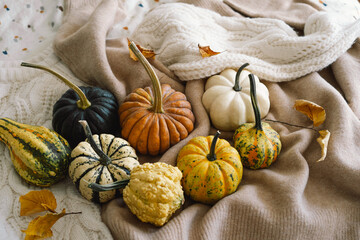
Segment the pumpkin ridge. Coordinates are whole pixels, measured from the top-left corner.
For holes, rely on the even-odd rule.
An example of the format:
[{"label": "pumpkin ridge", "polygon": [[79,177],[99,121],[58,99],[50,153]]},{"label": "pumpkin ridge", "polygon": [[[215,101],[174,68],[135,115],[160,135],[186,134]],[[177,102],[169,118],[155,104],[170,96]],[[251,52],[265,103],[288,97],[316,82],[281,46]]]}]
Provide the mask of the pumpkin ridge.
[{"label": "pumpkin ridge", "polygon": [[[144,132],[144,130],[148,132],[148,125],[151,123],[150,118],[151,120],[153,119],[153,115],[152,113],[148,113],[148,114],[139,119],[131,130],[129,137],[130,146],[131,145],[135,146],[135,148],[139,150],[142,154],[146,154],[147,152],[147,146],[145,150],[144,152],[143,149],[140,149],[141,144],[143,144],[144,143],[139,140],[141,138]],[[147,140],[146,138],[146,142],[147,144]]]},{"label": "pumpkin ridge", "polygon": [[[102,178],[102,173],[105,167],[106,166],[102,166],[100,169],[99,173],[97,175],[95,182],[96,184],[100,184],[101,179],[102,180],[101,176]],[[100,202],[100,192],[96,191],[92,191],[92,200],[93,198],[95,202]]]},{"label": "pumpkin ridge", "polygon": [[162,91],[162,95],[163,101],[164,102],[169,98],[175,93],[177,92],[175,90],[171,88],[169,84],[161,84]]},{"label": "pumpkin ridge", "polygon": [[173,100],[175,101],[170,101],[164,102],[163,106],[167,109],[172,108],[176,108],[187,109],[192,110],[191,103],[190,105],[189,101],[185,100]]},{"label": "pumpkin ridge", "polygon": [[[120,145],[113,151],[114,152],[110,155],[108,156],[112,159],[113,159],[112,157],[122,148],[127,146],[131,146],[129,144],[125,143]],[[113,142],[109,145],[108,152],[109,152],[111,148],[111,144],[113,143],[115,138],[111,141]],[[108,154],[107,152],[106,154]]]},{"label": "pumpkin ridge", "polygon": [[224,176],[226,176],[227,175],[225,171],[221,166],[219,162],[219,161],[214,160],[213,164],[216,165],[220,173],[220,179],[217,181],[222,182],[223,182],[223,185],[220,186],[223,186],[224,191],[220,191],[222,192],[221,195],[223,196],[228,195],[228,186],[230,185],[229,183]]},{"label": "pumpkin ridge", "polygon": [[170,138],[170,133],[168,128],[166,124],[166,121],[162,115],[159,115],[159,132],[161,137],[160,142],[160,152],[162,153],[166,151],[170,146],[171,145]]},{"label": "pumpkin ridge", "polygon": [[191,132],[192,131],[194,126],[193,125],[193,121],[187,117],[186,117],[182,115],[170,113],[166,113],[169,114],[167,115],[178,121],[187,131],[187,132]]},{"label": "pumpkin ridge", "polygon": [[175,124],[170,118],[169,116],[163,114],[161,115],[166,122],[166,124],[169,129],[170,145],[174,145],[175,144],[181,140],[181,136]]},{"label": "pumpkin ridge", "polygon": [[[163,93],[163,102],[165,102],[172,98],[172,97],[176,98],[172,101],[185,100],[186,100],[186,98],[184,94],[180,92],[174,91],[176,90],[170,89],[173,91],[169,92],[171,91],[165,93],[164,95]],[[181,96],[181,98],[178,97]]]},{"label": "pumpkin ridge", "polygon": [[160,129],[160,121],[159,114],[155,113],[154,115],[153,113],[153,119],[155,119],[149,122],[151,123],[149,127],[147,143],[151,143],[149,144],[147,144],[147,152],[151,155],[158,155],[161,149],[161,136],[159,135]]},{"label": "pumpkin ridge", "polygon": [[[79,189],[80,185],[80,182],[83,177],[91,171],[94,169],[92,168],[89,168],[82,172],[83,173],[79,176],[75,176],[76,170],[79,166],[83,165],[85,163],[81,163],[83,164],[80,164],[75,168],[73,172],[73,176],[71,176],[72,179],[76,178],[76,181],[74,183],[77,189]],[[99,166],[100,165],[102,165],[100,164],[98,165],[94,167],[94,168]],[[104,167],[103,165],[100,167]]]},{"label": "pumpkin ridge", "polygon": [[177,130],[180,135],[180,140],[181,140],[187,137],[188,133],[187,129],[186,128],[183,123],[178,120],[170,115],[171,114],[167,114],[166,116],[169,120],[173,122]]},{"label": "pumpkin ridge", "polygon": [[[192,178],[193,179],[199,178],[205,183],[203,184],[201,183],[197,185],[199,186],[194,185],[194,181],[188,181],[188,177],[191,180],[191,175],[187,174],[185,179],[183,177],[184,181],[190,182],[189,184],[184,184],[182,185],[188,187],[185,189],[188,195],[192,196],[195,200],[199,198],[204,198],[206,194],[206,193],[205,189],[208,182],[207,181],[205,176],[207,176],[211,162],[205,159],[204,160],[195,165],[194,168],[189,169],[189,171],[192,170],[191,172],[195,171],[195,169],[197,170]],[[206,167],[202,174],[199,174],[199,170],[200,171],[205,167]],[[191,191],[196,190],[196,195],[194,196],[193,192]],[[199,166],[200,165],[204,165],[205,163],[205,166]]]},{"label": "pumpkin ridge", "polygon": [[[142,118],[147,117],[148,114],[149,116],[149,112],[147,109],[143,109],[143,110],[134,111],[124,119],[121,128],[122,126],[122,136],[128,139],[130,138],[129,136],[137,122],[141,120]],[[126,125],[126,129],[125,127]]]}]

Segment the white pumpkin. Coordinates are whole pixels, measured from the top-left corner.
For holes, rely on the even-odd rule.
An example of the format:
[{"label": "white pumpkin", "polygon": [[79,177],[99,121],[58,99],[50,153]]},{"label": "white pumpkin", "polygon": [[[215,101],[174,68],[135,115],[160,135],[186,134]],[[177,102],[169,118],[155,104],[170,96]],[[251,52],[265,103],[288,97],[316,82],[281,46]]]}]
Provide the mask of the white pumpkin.
[{"label": "white pumpkin", "polygon": [[[205,91],[202,97],[202,102],[209,116],[214,127],[223,131],[232,131],[237,129],[242,124],[248,122],[255,122],[253,110],[250,95],[250,83],[248,75],[251,73],[244,68],[249,65],[246,63],[240,67],[238,71],[231,69],[226,69],[219,74],[213,76],[208,79],[205,85]],[[270,107],[269,91],[265,85],[259,81],[258,77],[254,76],[256,81],[257,97],[258,104],[262,118],[268,114]],[[236,78],[238,75],[238,83],[236,86]]]},{"label": "white pumpkin", "polygon": [[130,171],[136,166],[140,165],[135,151],[126,140],[109,134],[92,135],[90,129],[85,121],[80,121],[84,128],[87,137],[86,141],[80,142],[72,151],[71,155],[72,161],[69,166],[69,175],[83,197],[93,202],[102,203],[109,201],[119,195],[119,190],[114,190],[103,192],[95,191],[88,186],[91,183],[96,183],[102,185],[104,185],[123,180],[130,179]]}]

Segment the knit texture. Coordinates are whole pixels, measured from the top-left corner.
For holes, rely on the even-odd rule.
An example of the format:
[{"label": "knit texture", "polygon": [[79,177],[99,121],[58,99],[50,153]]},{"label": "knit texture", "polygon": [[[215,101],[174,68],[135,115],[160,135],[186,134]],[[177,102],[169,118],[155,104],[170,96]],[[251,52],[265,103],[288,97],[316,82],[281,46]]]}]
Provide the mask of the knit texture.
[{"label": "knit texture", "polygon": [[[332,63],[348,49],[360,35],[360,20],[350,23],[344,22],[336,15],[325,12],[313,13],[306,21],[304,29],[304,36],[299,36],[291,27],[281,20],[266,18],[256,18],[226,17],[212,11],[188,4],[178,3],[171,3],[160,6],[149,12],[131,38],[144,47],[155,50],[158,59],[177,75],[182,80],[190,80],[208,77],[227,68],[237,68],[246,62],[250,63],[249,69],[260,78],[275,82],[289,81],[322,69]],[[202,58],[198,49],[198,43],[202,46],[210,46],[212,50],[222,53],[211,57]]]},{"label": "knit texture", "polygon": [[[55,103],[69,88],[54,76],[41,70],[25,68],[20,66],[21,60],[15,60],[11,61],[0,61],[0,116],[10,118],[18,122],[33,125],[43,126],[52,129],[52,110]],[[56,211],[60,212],[64,208],[69,212],[82,212],[80,214],[65,216],[54,224],[52,228],[54,239],[111,239],[110,233],[105,224],[101,221],[100,212],[100,206],[92,203],[82,197],[70,179],[68,177],[47,189],[53,192],[57,201],[57,207]],[[5,144],[0,143],[0,193],[1,197],[0,224],[0,239],[24,239],[25,235],[20,230],[26,230],[30,221],[34,219],[37,215],[33,215],[25,217],[20,217],[20,206],[19,197],[33,190],[41,190],[41,188],[27,184],[17,173],[14,168],[11,160],[9,151]],[[29,62],[47,66],[55,71],[60,73],[79,86],[84,85],[84,83],[74,77],[67,67],[54,54],[50,45],[42,52],[37,54],[37,56],[26,60]]]}]

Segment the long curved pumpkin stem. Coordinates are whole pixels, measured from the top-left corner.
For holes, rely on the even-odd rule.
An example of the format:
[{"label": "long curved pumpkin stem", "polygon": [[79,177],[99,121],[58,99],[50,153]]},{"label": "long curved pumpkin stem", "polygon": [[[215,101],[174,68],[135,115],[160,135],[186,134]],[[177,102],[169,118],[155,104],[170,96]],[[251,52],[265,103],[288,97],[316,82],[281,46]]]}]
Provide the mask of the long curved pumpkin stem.
[{"label": "long curved pumpkin stem", "polygon": [[149,75],[152,82],[152,84],[154,91],[154,101],[152,110],[156,113],[162,113],[164,112],[163,108],[162,97],[161,85],[159,80],[154,70],[150,64],[137,47],[133,41],[131,41],[129,47],[134,54],[144,67]]},{"label": "long curved pumpkin stem", "polygon": [[261,117],[260,111],[258,107],[256,95],[256,86],[255,79],[253,74],[249,74],[250,84],[250,94],[252,105],[254,111],[255,117],[255,128],[258,130],[263,130],[262,126]]},{"label": "long curved pumpkin stem", "polygon": [[82,126],[84,128],[85,134],[91,146],[95,152],[99,155],[101,164],[106,166],[107,165],[111,162],[111,159],[98,147],[93,138],[92,133],[88,124],[86,120],[79,120],[79,122]]},{"label": "long curved pumpkin stem", "polygon": [[242,90],[242,88],[239,83],[239,77],[241,73],[249,64],[250,63],[246,63],[242,65],[238,70],[236,74],[235,81],[235,86],[234,84],[233,90],[234,90],[238,92]]},{"label": "long curved pumpkin stem", "polygon": [[89,183],[88,187],[94,190],[94,191],[98,191],[98,192],[102,191],[106,191],[123,188],[127,186],[130,180],[129,179],[125,179],[125,180],[118,181],[108,184],[104,185],[93,183]]},{"label": "long curved pumpkin stem", "polygon": [[80,88],[58,73],[44,66],[40,65],[33,64],[24,62],[22,62],[21,65],[22,66],[44,70],[54,75],[64,82],[66,85],[76,92],[80,99],[80,100],[77,101],[77,105],[79,108],[84,110],[91,106],[91,104],[89,100],[87,99],[85,95]]},{"label": "long curved pumpkin stem", "polygon": [[210,153],[207,155],[207,159],[210,161],[215,161],[217,158],[215,152],[215,150],[216,144],[220,134],[221,134],[220,131],[217,131],[216,134],[215,134],[210,147]]}]

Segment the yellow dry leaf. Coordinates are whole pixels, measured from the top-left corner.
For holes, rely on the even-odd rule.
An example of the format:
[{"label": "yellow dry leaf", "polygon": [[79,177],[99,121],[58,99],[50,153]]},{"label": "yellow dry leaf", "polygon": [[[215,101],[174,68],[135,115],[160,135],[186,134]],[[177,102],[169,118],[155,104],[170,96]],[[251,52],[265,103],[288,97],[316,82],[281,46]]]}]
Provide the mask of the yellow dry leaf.
[{"label": "yellow dry leaf", "polygon": [[317,160],[317,162],[322,161],[324,160],[327,154],[327,150],[328,144],[330,137],[330,132],[327,130],[320,130],[319,132],[320,136],[317,139],[317,140],[321,147],[321,158]]},{"label": "yellow dry leaf", "polygon": [[31,191],[25,195],[21,196],[20,196],[19,200],[21,205],[20,213],[20,216],[27,216],[32,214],[41,212],[45,211],[49,211],[54,213],[57,206],[56,200],[52,192],[48,190],[44,189],[45,190],[35,191]]},{"label": "yellow dry leaf", "polygon": [[56,222],[59,219],[65,215],[65,209],[63,209],[61,213],[48,213],[44,216],[37,217],[29,223],[27,230],[22,230],[26,235],[25,240],[41,239],[51,237],[53,234],[51,228]]},{"label": "yellow dry leaf", "polygon": [[324,108],[310,101],[306,100],[296,100],[294,106],[295,109],[300,112],[306,115],[313,121],[313,125],[316,127],[320,125],[325,121],[326,117],[326,113]]},{"label": "yellow dry leaf", "polygon": [[[143,55],[144,57],[148,59],[149,58],[155,59],[155,55],[156,55],[154,51],[152,50],[146,49],[140,46],[141,45],[136,45],[136,46]],[[134,60],[134,61],[138,61],[137,57],[135,55],[130,48],[130,47],[129,48],[130,58]],[[131,43],[129,39],[128,40],[128,47],[129,45],[130,46],[130,42]]]},{"label": "yellow dry leaf", "polygon": [[208,57],[209,57],[222,53],[220,52],[215,52],[209,48],[211,47],[209,46],[200,46],[200,44],[198,44],[199,51],[200,53],[203,58]]}]

